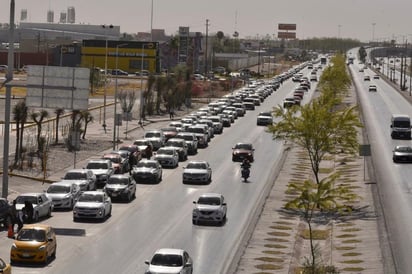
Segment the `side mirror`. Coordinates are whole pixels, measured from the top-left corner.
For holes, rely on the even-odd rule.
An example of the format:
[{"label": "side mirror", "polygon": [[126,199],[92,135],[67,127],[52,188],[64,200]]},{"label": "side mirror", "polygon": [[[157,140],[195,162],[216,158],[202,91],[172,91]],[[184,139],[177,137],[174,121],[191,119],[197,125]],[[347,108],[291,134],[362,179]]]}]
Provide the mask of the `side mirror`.
[{"label": "side mirror", "polygon": [[149,265],[151,263],[147,260],[146,259],[145,264]]}]

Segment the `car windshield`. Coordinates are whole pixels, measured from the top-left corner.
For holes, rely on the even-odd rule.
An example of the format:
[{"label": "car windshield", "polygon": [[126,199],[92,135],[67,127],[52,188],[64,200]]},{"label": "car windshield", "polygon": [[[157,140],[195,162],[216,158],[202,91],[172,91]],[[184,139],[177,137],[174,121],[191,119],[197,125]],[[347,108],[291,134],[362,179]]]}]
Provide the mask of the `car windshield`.
[{"label": "car windshield", "polygon": [[258,115],[262,116],[266,116],[271,117],[271,113],[269,112],[262,112]]},{"label": "car windshield", "polygon": [[121,158],[117,157],[109,156],[105,156],[101,158],[106,159],[112,161],[110,162],[117,163],[121,163]]},{"label": "car windshield", "polygon": [[199,198],[197,203],[199,204],[208,205],[219,205],[221,204],[220,199],[219,197],[201,197]]},{"label": "car windshield", "polygon": [[194,140],[194,136],[190,135],[178,135],[177,138],[180,138],[185,140],[190,141]]},{"label": "car windshield", "polygon": [[140,140],[142,141],[135,141],[134,144],[135,145],[139,146],[143,146],[147,145],[147,141]]},{"label": "car windshield", "polygon": [[410,122],[408,121],[394,121],[394,127],[401,128],[410,128]]},{"label": "car windshield", "polygon": [[179,147],[183,147],[183,143],[182,142],[174,141],[168,141],[165,146]]},{"label": "car windshield", "polygon": [[181,256],[180,255],[170,254],[155,254],[151,261],[151,265],[166,266],[174,267],[178,267],[183,265],[183,261]]},{"label": "car windshield", "polygon": [[207,167],[206,163],[188,163],[187,168],[190,169],[207,169]]},{"label": "car windshield", "polygon": [[19,204],[23,204],[27,201],[31,203],[32,204],[37,204],[37,197],[33,196],[18,196],[16,199],[16,203]]},{"label": "car windshield", "polygon": [[89,169],[108,169],[108,167],[106,163],[89,163],[86,168]]},{"label": "car windshield", "polygon": [[188,132],[199,133],[203,134],[204,133],[204,129],[202,128],[188,128],[187,130]]},{"label": "car windshield", "polygon": [[174,154],[174,150],[168,149],[162,149],[158,150],[157,154],[162,155],[172,155]]},{"label": "car windshield", "polygon": [[128,178],[110,177],[109,182],[108,180],[107,184],[114,184],[127,185],[129,183],[129,179]]},{"label": "car windshield", "polygon": [[138,168],[156,168],[157,166],[155,162],[140,162],[135,166]]},{"label": "car windshield", "polygon": [[158,132],[147,132],[145,135],[146,138],[159,137],[160,137],[161,134]]},{"label": "car windshield", "polygon": [[252,145],[250,144],[236,144],[235,149],[239,149],[252,150]]},{"label": "car windshield", "polygon": [[87,179],[87,175],[86,173],[74,172],[69,172],[65,174],[64,179],[71,180]]},{"label": "car windshield", "polygon": [[412,148],[407,146],[400,146],[402,147],[398,147],[397,146],[396,151],[401,152],[406,152],[410,153],[412,152]]},{"label": "car windshield", "polygon": [[47,193],[70,193],[70,186],[60,185],[50,185],[48,189],[47,188]]},{"label": "car windshield", "polygon": [[85,193],[81,195],[78,200],[80,202],[103,202],[103,195],[97,194],[91,194]]},{"label": "car windshield", "polygon": [[178,130],[174,127],[169,127],[171,128],[162,128],[161,130],[165,132],[166,131],[171,131],[175,132]]},{"label": "car windshield", "polygon": [[16,238],[19,241],[30,241],[45,242],[46,240],[46,233],[44,230],[34,229],[22,228],[18,234]]}]

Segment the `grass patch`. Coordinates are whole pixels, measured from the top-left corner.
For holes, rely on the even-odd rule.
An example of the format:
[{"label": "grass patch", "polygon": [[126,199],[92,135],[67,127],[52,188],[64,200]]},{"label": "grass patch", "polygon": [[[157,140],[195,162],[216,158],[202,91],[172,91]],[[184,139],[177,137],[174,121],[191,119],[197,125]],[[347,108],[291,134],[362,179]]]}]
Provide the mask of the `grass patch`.
[{"label": "grass patch", "polygon": [[283,245],[277,244],[266,244],[263,246],[267,248],[271,248],[284,249],[288,247]]},{"label": "grass patch", "polygon": [[324,174],[328,174],[332,172],[333,172],[334,169],[332,168],[319,168],[319,173]]},{"label": "grass patch", "polygon": [[338,235],[335,237],[340,238],[352,238],[357,236],[353,234],[340,234],[342,235]]},{"label": "grass patch", "polygon": [[[330,233],[330,231],[328,230],[312,230],[312,239],[315,240],[324,240],[328,238]],[[308,229],[304,229],[300,235],[300,236],[305,239],[310,239],[309,235],[309,231]]]},{"label": "grass patch", "polygon": [[365,262],[362,260],[345,260],[347,261],[343,261],[340,263],[349,264],[359,264]]},{"label": "grass patch", "polygon": [[255,260],[258,260],[263,262],[278,263],[283,263],[284,261],[283,259],[270,257],[258,257],[260,258],[255,258]]},{"label": "grass patch", "polygon": [[328,156],[324,156],[323,159],[326,160],[332,160],[336,157],[332,155],[326,155]]},{"label": "grass patch", "polygon": [[278,265],[268,264],[258,264],[260,265],[255,265],[256,268],[262,270],[279,270],[283,269],[283,267]]},{"label": "grass patch", "polygon": [[354,232],[361,231],[361,229],[359,228],[346,228],[341,231],[346,232]]},{"label": "grass patch", "polygon": [[359,256],[363,254],[362,253],[354,252],[346,252],[348,253],[343,253],[342,256],[349,257]]},{"label": "grass patch", "polygon": [[339,251],[347,251],[356,249],[356,247],[350,246],[343,246],[339,247],[334,248]]},{"label": "grass patch", "polygon": [[267,241],[280,242],[289,242],[289,240],[280,238],[266,238],[263,240]]},{"label": "grass patch", "polygon": [[276,250],[266,250],[262,251],[262,253],[274,255],[281,255],[285,254],[284,252]]},{"label": "grass patch", "polygon": [[341,223],[336,226],[340,227],[344,227],[353,226],[355,225],[352,223]]},{"label": "grass patch", "polygon": [[347,244],[354,243],[360,243],[363,241],[355,239],[351,239],[349,240],[345,240],[341,242]]},{"label": "grass patch", "polygon": [[269,235],[274,236],[286,237],[292,235],[289,233],[277,231],[272,231],[274,232],[270,232],[266,233]]},{"label": "grass patch", "polygon": [[279,225],[275,226],[270,226],[271,229],[284,230],[292,230],[292,228],[288,226],[284,226]]},{"label": "grass patch", "polygon": [[293,225],[293,223],[285,221],[275,221],[277,222],[273,222],[280,225]]},{"label": "grass patch", "polygon": [[341,271],[350,272],[360,272],[365,270],[365,268],[361,267],[349,267],[341,269]]}]

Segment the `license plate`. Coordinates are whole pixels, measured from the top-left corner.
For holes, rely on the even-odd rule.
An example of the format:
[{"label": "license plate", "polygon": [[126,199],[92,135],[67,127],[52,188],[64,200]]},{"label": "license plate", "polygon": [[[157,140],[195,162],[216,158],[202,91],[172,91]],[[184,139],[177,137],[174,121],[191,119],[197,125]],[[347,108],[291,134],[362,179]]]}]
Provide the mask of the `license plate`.
[{"label": "license plate", "polygon": [[30,253],[24,253],[23,252],[22,257],[30,257],[31,256]]},{"label": "license plate", "polygon": [[114,197],[118,196],[118,194],[116,193],[112,193],[113,198]]}]

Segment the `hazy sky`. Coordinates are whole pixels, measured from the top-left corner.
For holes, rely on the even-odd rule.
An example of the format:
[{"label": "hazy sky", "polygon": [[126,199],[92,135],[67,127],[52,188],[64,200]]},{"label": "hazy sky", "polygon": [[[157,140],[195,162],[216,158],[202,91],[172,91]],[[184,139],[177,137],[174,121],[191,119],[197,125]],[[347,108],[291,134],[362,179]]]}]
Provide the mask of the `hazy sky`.
[{"label": "hazy sky", "polygon": [[[166,35],[175,34],[179,26],[187,26],[192,31],[206,32],[206,19],[209,19],[209,33],[222,31],[227,35],[232,35],[236,29],[241,37],[251,37],[270,35],[274,37],[277,33],[278,23],[292,23],[297,24],[297,35],[299,39],[314,37],[332,37],[353,38],[364,41],[396,38],[399,42],[407,39],[412,42],[412,0],[286,0],[280,1],[272,0],[136,0],[16,0],[16,22],[20,22],[20,10],[27,9],[29,22],[46,22],[47,9],[54,10],[55,23],[59,18],[60,12],[66,10],[70,6],[75,7],[76,17],[76,23],[118,25],[122,32],[134,33],[150,31],[152,19],[154,29],[166,29]],[[9,8],[5,8],[11,0],[3,0],[0,12],[0,22],[9,22]],[[151,6],[153,2],[153,18],[151,14]]]}]

